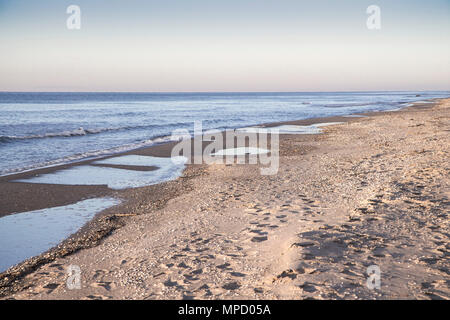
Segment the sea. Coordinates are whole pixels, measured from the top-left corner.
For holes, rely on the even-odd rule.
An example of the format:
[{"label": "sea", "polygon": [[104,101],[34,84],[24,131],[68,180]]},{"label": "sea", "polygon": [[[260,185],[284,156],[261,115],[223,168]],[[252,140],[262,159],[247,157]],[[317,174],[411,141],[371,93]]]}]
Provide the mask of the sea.
[{"label": "sea", "polygon": [[450,97],[450,91],[422,91],[418,92],[342,92],[258,93],[75,93],[0,92],[0,176],[45,167],[101,157],[170,141],[172,132],[177,129],[186,129],[192,132],[194,127],[194,121],[202,121],[203,129],[234,129],[264,123],[353,114],[372,111],[398,110],[415,102],[437,98]]}]

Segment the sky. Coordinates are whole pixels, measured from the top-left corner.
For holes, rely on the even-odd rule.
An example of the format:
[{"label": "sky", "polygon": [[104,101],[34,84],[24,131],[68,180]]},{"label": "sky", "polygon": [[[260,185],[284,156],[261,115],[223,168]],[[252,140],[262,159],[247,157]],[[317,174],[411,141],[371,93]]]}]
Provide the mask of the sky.
[{"label": "sky", "polygon": [[[84,0],[0,0],[0,91],[83,91],[158,92],[319,91],[450,90],[450,0],[393,0],[387,1],[369,0],[318,0],[312,1],[290,0]],[[65,24],[70,15],[65,12],[69,5],[78,5],[81,10],[81,29],[69,30]],[[380,30],[370,30],[365,23],[370,15],[365,11],[371,4],[380,7]]]}]

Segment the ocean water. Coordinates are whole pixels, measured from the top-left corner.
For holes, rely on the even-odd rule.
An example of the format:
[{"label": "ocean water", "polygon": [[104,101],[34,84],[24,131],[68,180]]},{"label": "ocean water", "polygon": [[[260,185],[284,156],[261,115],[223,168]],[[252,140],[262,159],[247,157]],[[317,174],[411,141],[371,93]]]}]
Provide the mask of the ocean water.
[{"label": "ocean water", "polygon": [[0,175],[4,175],[36,168],[70,162],[112,154],[168,141],[171,134],[175,129],[187,129],[193,132],[193,122],[201,119],[204,129],[220,129],[239,128],[269,122],[293,120],[338,115],[347,115],[360,112],[398,109],[413,102],[450,96],[450,92],[359,92],[337,93],[87,93],[16,93],[0,92]]}]

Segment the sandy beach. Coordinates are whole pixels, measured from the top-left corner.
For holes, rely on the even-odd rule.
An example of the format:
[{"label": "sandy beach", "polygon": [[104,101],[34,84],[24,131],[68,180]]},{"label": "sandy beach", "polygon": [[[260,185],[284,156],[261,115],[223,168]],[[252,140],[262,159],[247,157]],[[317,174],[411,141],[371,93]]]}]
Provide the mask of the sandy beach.
[{"label": "sandy beach", "polygon": [[[145,187],[115,191],[103,186],[70,186],[17,183],[11,181],[89,162],[42,169],[0,178],[1,216],[71,203],[83,199],[106,195],[122,199],[122,203],[99,214],[76,234],[55,248],[0,274],[0,298],[5,299],[338,299],[450,299],[449,225],[450,191],[449,187],[450,99],[442,99],[433,104],[417,104],[399,111],[370,113],[362,117],[338,117],[287,122],[283,124],[305,125],[322,122],[344,122],[323,128],[324,134],[280,135],[279,171],[276,175],[261,176],[259,165],[237,164],[188,165],[181,177],[173,181]],[[173,142],[125,153],[169,157]],[[81,274],[81,289],[69,290],[66,285],[67,268],[72,265],[80,266]],[[369,289],[366,284],[368,267],[374,265],[381,271],[380,289]]]}]

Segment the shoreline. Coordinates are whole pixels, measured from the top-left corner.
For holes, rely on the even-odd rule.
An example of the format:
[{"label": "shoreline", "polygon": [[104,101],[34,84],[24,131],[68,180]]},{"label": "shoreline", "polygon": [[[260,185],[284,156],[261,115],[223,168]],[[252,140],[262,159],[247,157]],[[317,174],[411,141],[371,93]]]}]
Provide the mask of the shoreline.
[{"label": "shoreline", "polygon": [[[165,206],[169,200],[186,193],[194,188],[190,183],[193,178],[208,174],[205,169],[205,165],[188,165],[179,179],[160,184],[134,189],[129,189],[118,191],[112,191],[102,187],[88,188],[94,186],[81,186],[76,197],[97,196],[101,195],[107,196],[111,195],[120,199],[124,199],[124,203],[106,210],[96,216],[78,232],[56,247],[41,255],[27,260],[12,269],[0,274],[0,296],[6,296],[23,289],[24,287],[20,280],[38,268],[58,258],[64,257],[82,249],[94,247],[114,231],[125,225],[127,217],[150,213]],[[260,125],[269,127],[283,124],[304,125],[325,122],[343,122],[347,123],[365,121],[369,118],[353,118],[341,116],[337,117],[316,118],[283,122],[270,123]],[[120,155],[133,154],[159,156],[170,155],[170,150],[176,142],[170,142],[164,144],[147,147],[112,155],[104,158],[116,157]],[[424,103],[406,107],[399,111],[383,111],[367,113],[357,113],[368,117],[381,116],[393,113],[400,114],[412,109],[422,110],[431,109],[446,99],[433,99],[434,103]],[[73,166],[92,162],[99,159],[97,158],[71,164],[60,165],[55,167],[38,169],[33,172],[14,174],[14,179],[22,178],[39,173],[46,173]],[[324,135],[299,135],[303,137],[284,137],[280,134],[280,140],[287,140],[314,141],[321,140]],[[59,199],[59,195],[67,191],[61,190],[54,202],[60,205],[73,202],[72,198]],[[0,180],[0,191],[14,183],[2,176]],[[61,186],[49,185],[46,190],[40,190],[44,193],[52,193],[56,189],[66,189]],[[74,185],[67,188],[77,189]],[[50,207],[47,203],[43,208]],[[39,202],[34,205],[39,208]],[[141,209],[139,205],[145,206]],[[283,150],[279,150],[282,155]],[[23,187],[23,183],[18,185]]]},{"label": "shoreline", "polygon": [[[102,159],[106,159],[122,155],[130,154],[134,154],[134,152],[151,148],[167,144],[173,144],[178,142],[176,141],[167,140],[163,142],[157,142],[153,144],[139,147],[133,147],[127,150],[109,153],[101,155],[91,156],[84,158],[53,164],[45,165],[38,167],[30,168],[19,171],[21,169],[9,169],[13,171],[0,175],[0,182],[4,180],[10,180],[9,176],[22,176],[28,174],[34,175],[32,174],[43,170],[56,168],[56,170],[63,169],[69,166],[73,166],[85,164]],[[299,123],[299,125],[308,125],[321,122],[315,120],[320,119],[324,120],[336,118],[347,118],[353,115],[378,114],[378,113],[399,111],[416,105],[423,105],[432,104],[439,100],[447,98],[432,98],[413,102],[404,102],[401,104],[408,104],[404,106],[400,106],[398,109],[361,112],[353,113],[351,114],[301,119],[297,120],[271,122],[252,124],[254,125],[246,125],[241,128],[258,126],[269,127],[284,124]],[[166,139],[170,135],[154,136],[150,140]],[[241,127],[237,128],[229,128],[219,131],[233,130],[240,129]],[[111,148],[122,148],[124,145]],[[105,150],[98,150],[97,152],[107,151]]]},{"label": "shoreline", "polygon": [[[153,145],[116,153],[105,156],[96,157],[67,163],[48,166],[0,176],[0,203],[2,203],[0,210],[0,218],[7,215],[65,205],[71,204],[78,201],[95,197],[106,196],[115,196],[123,191],[112,190],[103,185],[64,185],[46,184],[26,183],[24,182],[16,183],[12,180],[25,179],[41,174],[51,173],[60,170],[93,163],[96,161],[126,155],[145,155],[159,157],[170,157],[170,152],[173,147],[179,141],[169,141]],[[337,116],[323,117],[286,121],[263,123],[249,127],[272,127],[282,125],[297,125],[304,126],[326,122],[348,122],[361,120],[359,117],[348,117],[349,115]],[[363,112],[355,114],[366,116],[381,115],[391,112],[396,112],[410,108],[430,107],[443,98],[436,98],[414,103],[410,106],[406,106],[400,110],[390,111],[375,111],[365,113]],[[18,200],[28,196],[28,200],[26,204]],[[42,202],[42,197],[48,197],[47,202]]]}]

